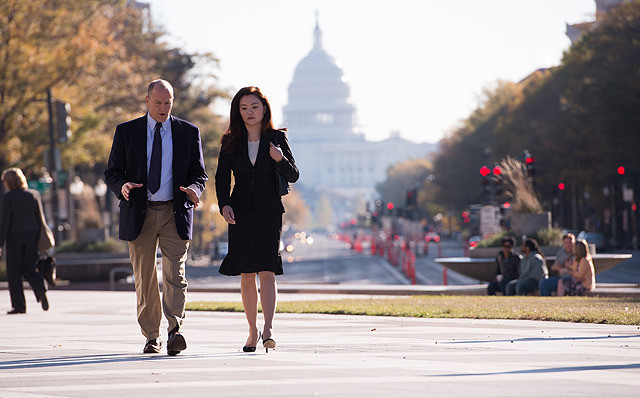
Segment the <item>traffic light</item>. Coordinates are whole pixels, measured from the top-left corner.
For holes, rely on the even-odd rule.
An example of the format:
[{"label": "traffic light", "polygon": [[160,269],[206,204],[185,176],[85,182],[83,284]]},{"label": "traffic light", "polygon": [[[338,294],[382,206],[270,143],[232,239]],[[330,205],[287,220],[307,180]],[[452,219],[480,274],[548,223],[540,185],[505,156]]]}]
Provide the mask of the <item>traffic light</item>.
[{"label": "traffic light", "polygon": [[482,183],[482,188],[483,194],[487,194],[488,195],[491,191],[491,184],[488,178],[487,177],[483,177],[482,180],[481,185]]},{"label": "traffic light", "polygon": [[617,169],[618,174],[622,176],[623,175],[625,174],[625,168],[623,166],[619,166]]},{"label": "traffic light", "polygon": [[394,206],[393,202],[388,202],[386,205],[386,207],[387,211],[385,213],[391,216],[393,215],[393,212]]},{"label": "traffic light", "polygon": [[408,209],[408,207],[417,205],[417,189],[411,189],[406,191],[406,206]]},{"label": "traffic light", "polygon": [[523,154],[525,165],[529,178],[533,178],[533,177],[535,173],[535,167],[536,159],[534,155],[529,152],[529,150],[525,150]]},{"label": "traffic light", "polygon": [[481,180],[483,194],[489,194],[491,190],[490,182],[488,177],[491,172],[491,168],[490,170],[487,166],[482,166],[479,170],[479,172],[482,176],[482,182]]},{"label": "traffic light", "polygon": [[71,109],[70,104],[58,101],[56,101],[56,114],[57,128],[58,140],[61,144],[71,138],[72,134],[71,130],[68,128],[71,123],[71,119],[68,114]]},{"label": "traffic light", "polygon": [[494,192],[497,196],[498,195],[502,194],[503,190],[503,180],[502,171],[500,167],[499,166],[495,166],[492,171],[494,176]]},{"label": "traffic light", "polygon": [[461,215],[462,215],[462,222],[465,224],[469,224],[470,222],[469,213],[467,211],[463,211]]}]

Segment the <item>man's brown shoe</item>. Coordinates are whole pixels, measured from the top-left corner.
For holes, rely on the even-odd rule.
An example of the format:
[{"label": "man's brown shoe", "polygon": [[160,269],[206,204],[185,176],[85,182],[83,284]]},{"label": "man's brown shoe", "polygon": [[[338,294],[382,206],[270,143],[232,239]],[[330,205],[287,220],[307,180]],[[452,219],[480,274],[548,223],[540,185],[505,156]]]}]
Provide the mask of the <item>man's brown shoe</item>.
[{"label": "man's brown shoe", "polygon": [[143,350],[143,353],[159,353],[161,349],[162,345],[161,341],[157,339],[152,339],[148,341],[147,342]]},{"label": "man's brown shoe", "polygon": [[169,337],[167,343],[167,352],[169,356],[174,356],[186,349],[187,346],[185,338],[175,329],[170,334],[169,332]]}]

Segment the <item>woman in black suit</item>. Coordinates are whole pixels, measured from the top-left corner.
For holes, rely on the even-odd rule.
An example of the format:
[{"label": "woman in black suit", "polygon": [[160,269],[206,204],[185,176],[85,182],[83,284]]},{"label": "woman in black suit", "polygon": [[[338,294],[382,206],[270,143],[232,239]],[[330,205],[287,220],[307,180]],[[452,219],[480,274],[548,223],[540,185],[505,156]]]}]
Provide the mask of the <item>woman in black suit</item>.
[{"label": "woman in black suit", "polygon": [[[261,337],[266,350],[275,347],[272,324],[277,302],[277,290],[275,276],[283,273],[282,262],[279,249],[284,209],[281,199],[276,189],[276,169],[289,182],[297,181],[299,174],[289,146],[285,129],[274,130],[269,102],[257,87],[244,87],[234,96],[231,106],[229,127],[221,139],[221,147],[215,179],[216,192],[220,211],[229,226],[229,250],[218,271],[224,275],[241,275],[241,293],[244,310],[249,326],[249,336],[243,348],[243,352],[254,352]],[[264,325],[261,335],[257,327],[258,294],[256,274],[260,281],[260,298],[264,320]],[[231,176],[233,172],[234,186],[231,193]]]},{"label": "woman in black suit", "polygon": [[2,246],[6,241],[7,245],[6,261],[7,265],[7,276],[12,307],[7,314],[22,314],[27,312],[22,279],[26,279],[34,291],[37,301],[41,302],[42,307],[45,311],[49,308],[44,281],[42,277],[36,270],[36,261],[38,257],[38,240],[41,227],[42,213],[42,207],[39,192],[27,188],[27,181],[22,171],[17,168],[10,168],[3,172],[1,178],[7,191],[3,196],[2,219],[0,225],[0,255],[2,251]]}]

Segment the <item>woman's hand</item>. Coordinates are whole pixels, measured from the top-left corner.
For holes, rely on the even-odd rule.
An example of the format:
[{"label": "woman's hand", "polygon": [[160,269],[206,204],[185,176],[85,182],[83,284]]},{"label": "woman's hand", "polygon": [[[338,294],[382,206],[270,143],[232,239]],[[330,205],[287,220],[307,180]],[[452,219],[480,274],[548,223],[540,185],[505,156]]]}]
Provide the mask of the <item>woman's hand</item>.
[{"label": "woman's hand", "polygon": [[273,144],[273,142],[270,142],[270,155],[276,162],[280,162],[283,158],[283,153],[280,147]]},{"label": "woman's hand", "polygon": [[230,224],[235,225],[235,218],[233,210],[229,205],[225,205],[222,210],[222,214],[226,222]]}]

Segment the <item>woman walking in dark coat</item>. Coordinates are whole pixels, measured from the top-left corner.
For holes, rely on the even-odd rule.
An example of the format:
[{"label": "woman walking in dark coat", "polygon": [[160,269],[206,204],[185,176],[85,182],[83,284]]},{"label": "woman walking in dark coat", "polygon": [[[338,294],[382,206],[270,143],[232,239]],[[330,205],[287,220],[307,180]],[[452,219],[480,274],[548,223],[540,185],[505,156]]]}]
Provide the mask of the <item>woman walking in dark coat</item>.
[{"label": "woman walking in dark coat", "polygon": [[[229,250],[219,269],[220,273],[226,275],[241,275],[241,293],[244,310],[249,326],[249,336],[243,348],[244,352],[254,352],[261,336],[265,349],[275,348],[272,324],[277,302],[277,290],[275,276],[283,273],[282,260],[279,251],[284,206],[276,189],[276,170],[289,182],[297,181],[299,173],[292,155],[284,129],[276,130],[273,126],[270,106],[266,98],[257,87],[244,87],[234,97],[231,104],[229,128],[221,139],[221,147],[215,179],[216,192],[220,211],[229,226]],[[258,295],[256,274],[260,281],[260,299],[264,320],[264,326],[260,335],[257,325]],[[231,194],[231,173],[234,177],[234,186]]]},{"label": "woman walking in dark coat", "polygon": [[22,171],[17,168],[10,168],[3,172],[1,178],[7,191],[3,197],[2,219],[0,225],[0,255],[5,241],[7,245],[6,256],[7,276],[12,307],[7,313],[12,314],[26,313],[26,304],[22,279],[26,279],[34,291],[37,301],[41,302],[42,307],[45,311],[49,308],[44,281],[42,277],[36,270],[36,261],[38,257],[38,240],[41,227],[42,213],[42,206],[39,193],[27,188],[27,181]]}]

